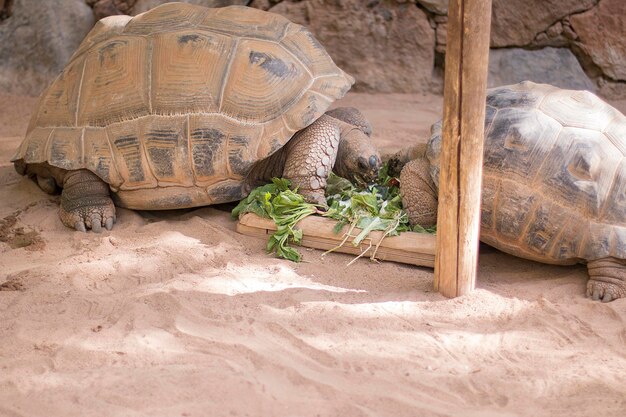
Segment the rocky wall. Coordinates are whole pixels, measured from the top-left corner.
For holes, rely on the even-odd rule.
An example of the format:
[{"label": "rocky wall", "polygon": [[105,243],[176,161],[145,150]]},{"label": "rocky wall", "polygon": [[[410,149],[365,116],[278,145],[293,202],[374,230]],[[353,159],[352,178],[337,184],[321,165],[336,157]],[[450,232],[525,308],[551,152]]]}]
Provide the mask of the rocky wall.
[{"label": "rocky wall", "polygon": [[[112,15],[124,14],[131,15],[136,15],[159,5],[173,0],[85,0],[85,2],[93,8],[96,19]],[[200,5],[207,7],[222,7],[230,5],[248,5],[251,0],[175,0],[182,2]]]},{"label": "rocky wall", "polygon": [[[357,78],[356,90],[376,92],[441,92],[446,43],[448,0],[182,0],[187,2],[209,6],[244,4],[281,14],[294,21],[308,26],[341,67]],[[539,82],[547,82],[567,88],[588,89],[608,98],[626,98],[626,0],[493,0],[489,85],[493,86],[529,79]],[[36,95],[59,71],[96,19],[114,14],[137,14],[168,0],[0,0],[0,91]]]},{"label": "rocky wall", "polygon": [[[626,0],[493,0],[489,86],[512,83],[527,79],[554,84],[565,88],[586,89],[594,91],[608,98],[626,98]],[[252,6],[282,14],[299,23],[307,24],[338,62],[357,78],[356,90],[368,91],[403,92],[441,91],[447,29],[448,0],[252,0]]]},{"label": "rocky wall", "polygon": [[60,73],[76,48],[95,23],[92,11],[82,0],[0,0],[0,91],[18,94],[37,95]]}]

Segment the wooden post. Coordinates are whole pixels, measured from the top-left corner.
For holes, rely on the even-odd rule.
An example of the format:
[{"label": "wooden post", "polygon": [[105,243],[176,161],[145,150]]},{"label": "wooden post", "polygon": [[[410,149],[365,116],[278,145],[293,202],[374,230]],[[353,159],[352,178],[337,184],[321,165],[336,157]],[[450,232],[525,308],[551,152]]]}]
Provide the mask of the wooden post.
[{"label": "wooden post", "polygon": [[448,25],[445,67],[444,100],[444,111],[440,168],[436,258],[435,263],[435,289],[448,298],[465,294],[474,289],[477,269],[480,217],[485,106],[491,14],[491,0],[450,0],[448,12]]}]

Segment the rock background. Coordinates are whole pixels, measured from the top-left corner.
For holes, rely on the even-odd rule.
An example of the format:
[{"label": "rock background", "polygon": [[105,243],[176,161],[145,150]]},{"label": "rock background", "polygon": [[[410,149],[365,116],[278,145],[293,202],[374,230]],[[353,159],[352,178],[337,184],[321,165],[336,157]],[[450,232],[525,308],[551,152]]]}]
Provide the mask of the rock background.
[{"label": "rock background", "polygon": [[[307,26],[324,46],[339,66],[357,79],[356,89],[361,91],[382,92],[422,91],[431,84],[435,51],[435,33],[429,22],[428,13],[409,2],[378,2],[358,0],[326,1],[322,0],[309,0],[297,2],[284,1],[274,6],[270,10],[285,16],[294,22]],[[252,6],[259,6],[256,1]]]},{"label": "rock background", "polygon": [[[489,86],[493,86],[529,80],[554,84],[564,88],[587,89],[611,99],[626,99],[626,0],[493,0]],[[252,6],[282,14],[299,23],[307,24],[340,65],[357,78],[356,90],[375,92],[441,92],[447,29],[447,0],[252,0]]]},{"label": "rock background", "polygon": [[96,21],[91,9],[81,0],[58,0],[52,1],[30,0],[0,0],[0,91],[15,94],[37,95],[62,71],[67,61]]},{"label": "rock background", "polygon": [[[373,92],[441,92],[446,42],[448,0],[183,0],[189,3],[216,6],[231,4],[245,4],[284,15],[294,21],[308,26],[341,67],[357,78],[355,90]],[[493,0],[489,85],[500,85],[528,79],[538,82],[548,82],[565,88],[588,89],[610,99],[626,99],[626,0]],[[167,0],[0,0],[0,91],[36,95],[59,71],[96,19],[115,14],[138,14]]]},{"label": "rock background", "polygon": [[[159,5],[172,1],[173,0],[85,0],[85,2],[93,8],[96,19],[112,15],[122,14],[135,15],[146,11]],[[207,7],[222,7],[230,5],[248,5],[251,0],[175,0],[182,2],[200,5]]]}]

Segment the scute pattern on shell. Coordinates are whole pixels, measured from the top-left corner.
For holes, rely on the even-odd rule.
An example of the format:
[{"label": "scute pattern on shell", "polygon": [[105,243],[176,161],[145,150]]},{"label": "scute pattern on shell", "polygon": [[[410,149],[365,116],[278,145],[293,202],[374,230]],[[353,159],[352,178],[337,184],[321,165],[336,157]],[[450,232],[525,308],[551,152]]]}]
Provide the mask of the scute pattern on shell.
[{"label": "scute pattern on shell", "polygon": [[[587,91],[562,90],[551,86],[525,82],[518,84],[488,90],[486,115],[481,228],[481,240],[513,255],[548,263],[572,264],[582,260],[593,260],[610,256],[626,259],[626,118],[617,110]],[[441,149],[441,123],[433,125],[427,155],[431,165],[431,176],[437,185],[439,178],[439,156]]]},{"label": "scute pattern on shell", "polygon": [[353,78],[339,69],[307,29],[275,14],[240,6],[212,9],[181,3],[169,3],[134,17],[112,16],[101,20],[85,39],[61,74],[42,95],[23,142],[12,160],[23,159],[27,164],[44,162],[69,170],[84,168],[91,170],[110,185],[123,201],[123,191],[151,189],[155,200],[168,199],[173,190],[163,191],[166,187],[203,189],[189,192],[195,205],[231,201],[243,193],[242,180],[255,162],[268,156],[286,143],[294,134],[320,117],[333,101],[343,96],[354,82]]}]

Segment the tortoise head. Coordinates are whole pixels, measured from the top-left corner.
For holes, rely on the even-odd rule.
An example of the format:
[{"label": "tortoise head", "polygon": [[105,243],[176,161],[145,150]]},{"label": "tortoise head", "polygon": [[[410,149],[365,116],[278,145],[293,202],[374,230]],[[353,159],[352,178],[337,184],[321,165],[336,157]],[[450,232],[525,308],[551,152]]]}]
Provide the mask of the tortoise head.
[{"label": "tortoise head", "polygon": [[342,130],[336,162],[334,168],[335,173],[340,176],[348,179],[355,184],[362,185],[373,182],[377,177],[382,164],[381,158],[377,149],[370,137],[361,129],[350,125],[350,128]]}]

